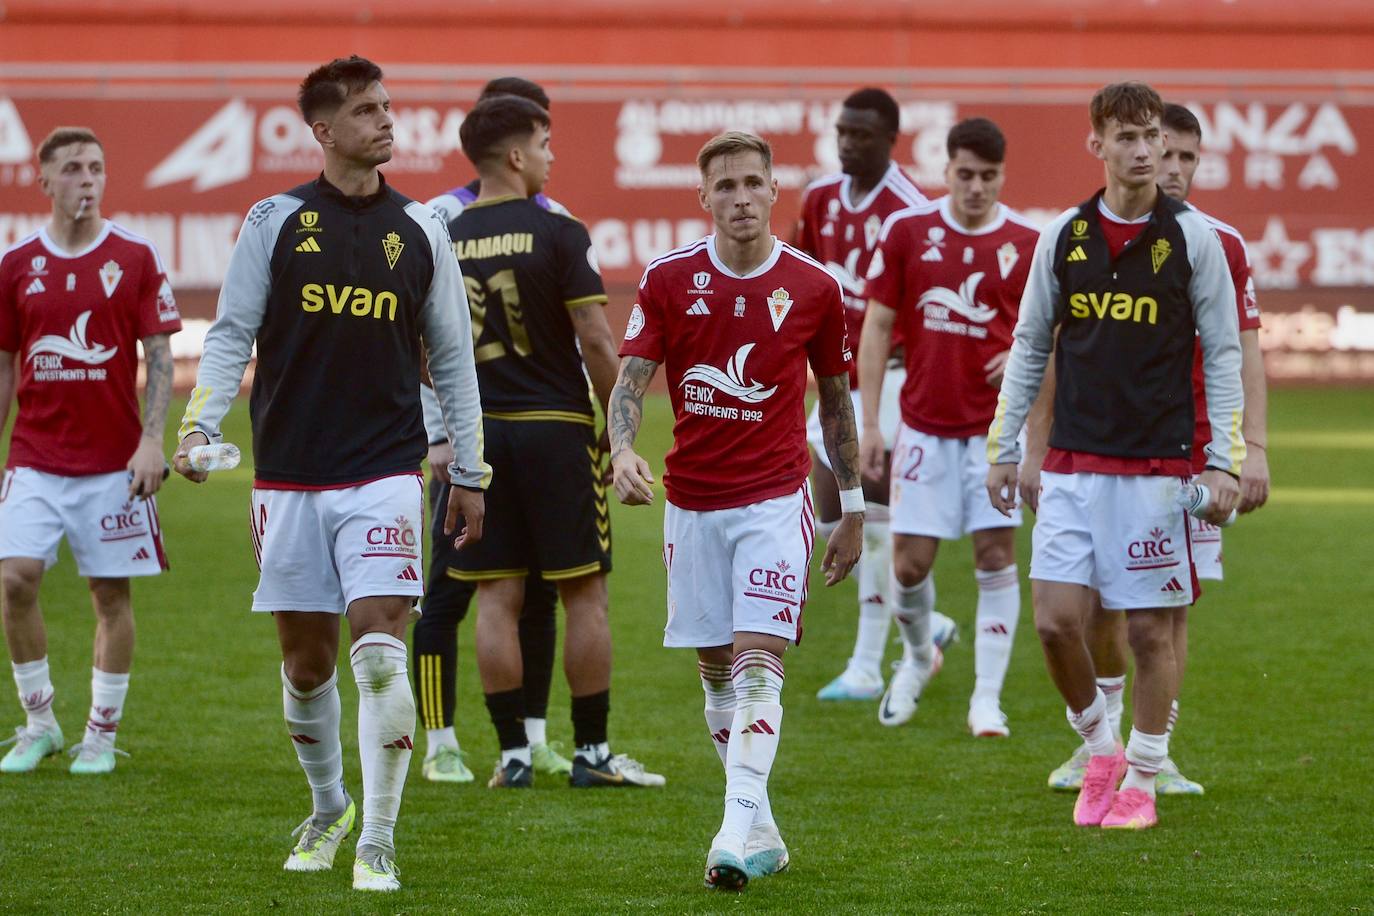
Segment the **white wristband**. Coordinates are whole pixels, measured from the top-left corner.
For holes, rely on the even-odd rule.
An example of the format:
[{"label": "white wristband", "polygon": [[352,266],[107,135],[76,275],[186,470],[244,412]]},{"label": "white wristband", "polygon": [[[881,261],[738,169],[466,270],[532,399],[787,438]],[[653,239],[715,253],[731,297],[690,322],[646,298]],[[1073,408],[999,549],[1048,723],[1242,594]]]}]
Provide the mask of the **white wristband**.
[{"label": "white wristband", "polygon": [[862,487],[838,491],[841,509],[843,514],[863,513],[865,509],[865,501]]}]

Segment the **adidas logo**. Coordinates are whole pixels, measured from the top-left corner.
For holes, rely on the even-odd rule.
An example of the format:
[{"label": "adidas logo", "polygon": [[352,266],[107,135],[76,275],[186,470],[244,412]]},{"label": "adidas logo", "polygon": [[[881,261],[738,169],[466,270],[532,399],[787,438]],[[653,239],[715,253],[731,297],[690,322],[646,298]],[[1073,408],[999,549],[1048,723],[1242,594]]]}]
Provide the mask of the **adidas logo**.
[{"label": "adidas logo", "polygon": [[1067,262],[1073,262],[1086,261],[1088,258],[1081,245],[1078,245],[1069,253],[1066,259]]},{"label": "adidas logo", "polygon": [[394,741],[381,746],[385,749],[404,749],[409,750],[413,748],[413,743],[409,735],[404,735]]},{"label": "adidas logo", "polygon": [[46,288],[42,282],[41,278],[34,278],[26,289],[26,295],[33,295],[44,292]]},{"label": "adidas logo", "polygon": [[921,257],[921,260],[927,262],[941,262],[943,259],[939,248],[931,246]]},{"label": "adidas logo", "polygon": [[146,547],[142,547],[130,558],[134,561],[151,559],[151,556]]},{"label": "adidas logo", "polygon": [[419,577],[413,567],[414,566],[408,564],[402,572],[396,576],[396,579],[407,581],[419,581]]},{"label": "adidas logo", "polygon": [[319,743],[319,740],[305,734],[291,734],[290,736],[293,741],[299,744],[310,745]]},{"label": "adidas logo", "polygon": [[311,252],[320,253],[321,249],[314,237],[310,236],[305,239],[302,243],[298,244],[294,249],[298,252]]},{"label": "adidas logo", "polygon": [[703,298],[699,298],[687,309],[686,314],[690,316],[706,316],[711,314]]},{"label": "adidas logo", "polygon": [[1168,593],[1177,593],[1185,591],[1178,581],[1176,577],[1171,577],[1171,579],[1159,590]]},{"label": "adidas logo", "polygon": [[1008,629],[1004,624],[996,623],[987,626],[983,628],[983,632],[998,635],[1008,635]]},{"label": "adidas logo", "polygon": [[795,622],[790,608],[784,608],[774,615],[771,619],[790,624]]},{"label": "adidas logo", "polygon": [[711,734],[712,739],[719,744],[728,744],[730,733],[729,729],[722,729]]},{"label": "adidas logo", "polygon": [[759,719],[744,729],[744,731],[759,734],[763,734],[772,735],[776,734],[773,728],[763,719]]}]

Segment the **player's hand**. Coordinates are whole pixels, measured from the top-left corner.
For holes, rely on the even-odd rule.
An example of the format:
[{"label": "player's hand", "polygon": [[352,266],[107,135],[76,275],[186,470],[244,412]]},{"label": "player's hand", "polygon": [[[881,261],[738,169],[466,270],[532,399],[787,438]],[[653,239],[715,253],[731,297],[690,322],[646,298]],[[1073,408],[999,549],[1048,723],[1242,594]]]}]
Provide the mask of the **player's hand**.
[{"label": "player's hand", "polygon": [[190,465],[188,456],[191,449],[197,446],[210,444],[208,438],[203,432],[196,431],[188,434],[181,441],[173,457],[173,467],[176,472],[194,483],[200,483],[208,479],[209,473],[204,471],[196,471]]},{"label": "player's hand", "polygon": [[865,425],[860,440],[860,467],[861,475],[869,480],[881,481],[887,469],[887,455],[886,446],[879,428]]},{"label": "player's hand", "polygon": [[989,386],[1000,389],[1006,364],[1009,359],[1010,351],[1009,349],[997,354],[984,365],[985,378]]},{"label": "player's hand", "polygon": [[1221,470],[1209,468],[1199,476],[1198,482],[1208,487],[1213,498],[1203,520],[1218,526],[1224,525],[1240,501],[1240,485],[1235,478]]},{"label": "player's hand", "polygon": [[618,499],[625,505],[650,505],[653,499],[653,475],[646,461],[631,449],[627,448],[612,457],[611,466],[614,487]]},{"label": "player's hand", "polygon": [[1016,500],[1018,484],[1018,468],[1015,463],[991,464],[986,481],[986,487],[991,503],[995,509],[1005,516],[1010,517],[1012,510],[1016,508]]},{"label": "player's hand", "polygon": [[1041,473],[1044,456],[1032,456],[1028,454],[1020,466],[1018,489],[1022,504],[1027,507],[1033,512],[1038,512],[1038,505],[1042,488]]},{"label": "player's hand", "polygon": [[451,486],[444,528],[445,535],[453,535],[461,515],[465,526],[458,531],[453,543],[455,550],[461,550],[464,546],[480,541],[483,536],[485,509],[484,493],[459,486]]},{"label": "player's hand", "polygon": [[828,540],[822,565],[826,586],[832,586],[844,580],[860,559],[863,545],[863,513],[847,513],[842,516],[840,521]]},{"label": "player's hand", "polygon": [[1269,495],[1270,478],[1265,449],[1251,445],[1247,450],[1247,455],[1242,464],[1239,484],[1240,488],[1240,500],[1238,511],[1243,514],[1253,511],[1266,503]]},{"label": "player's hand", "polygon": [[144,435],[126,466],[129,473],[129,498],[145,499],[152,496],[159,490],[166,475],[166,462],[161,451],[160,443]]},{"label": "player's hand", "polygon": [[454,454],[451,444],[447,441],[429,445],[427,455],[427,460],[434,478],[445,484],[451,484],[449,466],[453,460]]}]

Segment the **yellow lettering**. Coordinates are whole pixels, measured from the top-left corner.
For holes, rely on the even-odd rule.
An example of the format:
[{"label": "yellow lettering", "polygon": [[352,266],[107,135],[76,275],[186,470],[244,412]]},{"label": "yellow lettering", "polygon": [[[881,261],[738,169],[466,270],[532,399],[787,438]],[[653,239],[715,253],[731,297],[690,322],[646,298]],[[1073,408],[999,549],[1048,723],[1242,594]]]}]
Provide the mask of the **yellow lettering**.
[{"label": "yellow lettering", "polygon": [[344,314],[346,307],[349,314],[360,317],[370,316],[381,319],[384,315],[391,321],[395,321],[399,303],[398,295],[391,291],[375,292],[365,287],[344,286],[340,289],[332,284],[306,284],[301,289],[301,308],[307,312],[319,312],[323,310],[327,299],[331,311],[338,316]]},{"label": "yellow lettering", "polygon": [[337,291],[333,284],[329,284],[325,287],[329,297],[330,307],[334,314],[342,314],[344,307],[353,288],[350,286],[344,286],[341,292]]},{"label": "yellow lettering", "polygon": [[1118,320],[1126,320],[1130,319],[1132,312],[1133,300],[1130,295],[1123,293],[1111,294],[1112,303],[1111,310],[1111,318]]},{"label": "yellow lettering", "polygon": [[1103,294],[1100,298],[1097,293],[1090,293],[1089,298],[1093,309],[1099,319],[1106,318],[1108,305],[1111,295],[1110,293]]},{"label": "yellow lettering", "polygon": [[1156,324],[1157,316],[1157,303],[1152,297],[1142,297],[1135,302],[1134,322],[1140,322],[1142,319],[1142,311],[1148,304],[1149,312],[1149,317],[1148,322],[1153,325]]},{"label": "yellow lettering", "polygon": [[303,287],[301,292],[302,298],[301,306],[304,311],[311,312],[317,312],[322,310],[324,304],[321,295],[323,291],[322,287],[318,284],[308,284]]},{"label": "yellow lettering", "polygon": [[353,315],[361,317],[369,315],[372,311],[373,307],[373,297],[371,291],[363,287],[359,287],[355,289],[350,306],[350,310]]},{"label": "yellow lettering", "polygon": [[1089,314],[1086,298],[1083,293],[1075,293],[1070,296],[1069,301],[1071,313],[1075,318],[1086,318]]},{"label": "yellow lettering", "polygon": [[381,318],[384,306],[389,306],[388,320],[395,321],[398,302],[397,295],[388,291],[384,291],[376,295],[375,302],[374,318]]}]

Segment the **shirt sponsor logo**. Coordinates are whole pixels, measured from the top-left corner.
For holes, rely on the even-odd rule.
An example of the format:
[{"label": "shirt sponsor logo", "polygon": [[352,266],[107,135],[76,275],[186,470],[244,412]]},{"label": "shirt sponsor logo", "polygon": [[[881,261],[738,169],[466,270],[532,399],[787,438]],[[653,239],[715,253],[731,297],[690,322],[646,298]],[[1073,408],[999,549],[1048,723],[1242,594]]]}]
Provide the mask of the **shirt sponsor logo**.
[{"label": "shirt sponsor logo", "polygon": [[1108,291],[1103,293],[1074,293],[1069,296],[1070,314],[1077,318],[1096,318],[1102,320],[1132,321],[1136,324],[1146,320],[1151,325],[1156,324],[1158,307],[1156,300],[1150,297],[1134,297],[1127,293]]},{"label": "shirt sponsor logo", "polygon": [[1179,561],[1174,551],[1172,540],[1163,529],[1156,527],[1149,531],[1147,537],[1132,542],[1128,545],[1126,566],[1128,570],[1134,571],[1165,568],[1179,565]]},{"label": "shirt sponsor logo", "polygon": [[685,372],[680,385],[686,397],[681,408],[687,412],[710,417],[758,422],[763,419],[763,411],[715,404],[717,394],[723,394],[748,404],[763,403],[776,392],[778,386],[764,387],[760,382],[747,380],[745,364],[755,344],[749,343],[740,347],[722,370],[708,364],[697,364]]},{"label": "shirt sponsor logo", "polygon": [[332,284],[305,284],[301,290],[301,308],[308,313],[322,312],[327,305],[332,314],[341,315],[346,311],[357,318],[370,316],[379,320],[385,314],[388,321],[395,321],[398,304],[398,299],[395,293],[388,291],[375,292],[365,287],[344,286],[339,288]]},{"label": "shirt sponsor logo", "polygon": [[100,538],[102,542],[111,542],[146,536],[146,524],[143,512],[136,503],[128,502],[122,505],[119,511],[102,516],[100,523],[101,533]]},{"label": "shirt sponsor logo", "polygon": [[763,598],[791,605],[796,603],[796,594],[798,586],[798,575],[791,571],[791,566],[784,560],[779,560],[771,567],[752,568],[748,575],[748,586],[744,592],[745,596]]},{"label": "shirt sponsor logo", "polygon": [[395,518],[393,525],[374,526],[367,531],[365,537],[367,546],[362,553],[363,557],[382,556],[397,556],[415,558],[418,541],[413,526],[409,519],[403,515]]},{"label": "shirt sponsor logo", "polygon": [[93,367],[105,363],[116,355],[118,347],[110,347],[97,343],[88,343],[86,329],[93,312],[87,311],[80,314],[66,337],[58,335],[43,335],[33,342],[26,358],[34,364],[34,381],[65,381],[102,380],[106,377],[106,369],[67,368],[64,364],[64,358]]},{"label": "shirt sponsor logo", "polygon": [[[916,302],[916,309],[924,311],[924,327],[929,330],[960,335],[982,339],[987,337],[987,328],[976,325],[985,325],[997,315],[997,310],[977,301],[977,288],[986,274],[977,271],[967,277],[956,292],[944,287],[933,287],[925,291]],[[975,325],[950,319],[952,315],[958,315]]]},{"label": "shirt sponsor logo", "polygon": [[159,318],[163,323],[180,320],[179,310],[176,304],[172,288],[168,280],[164,278],[161,284],[157,301]]}]

